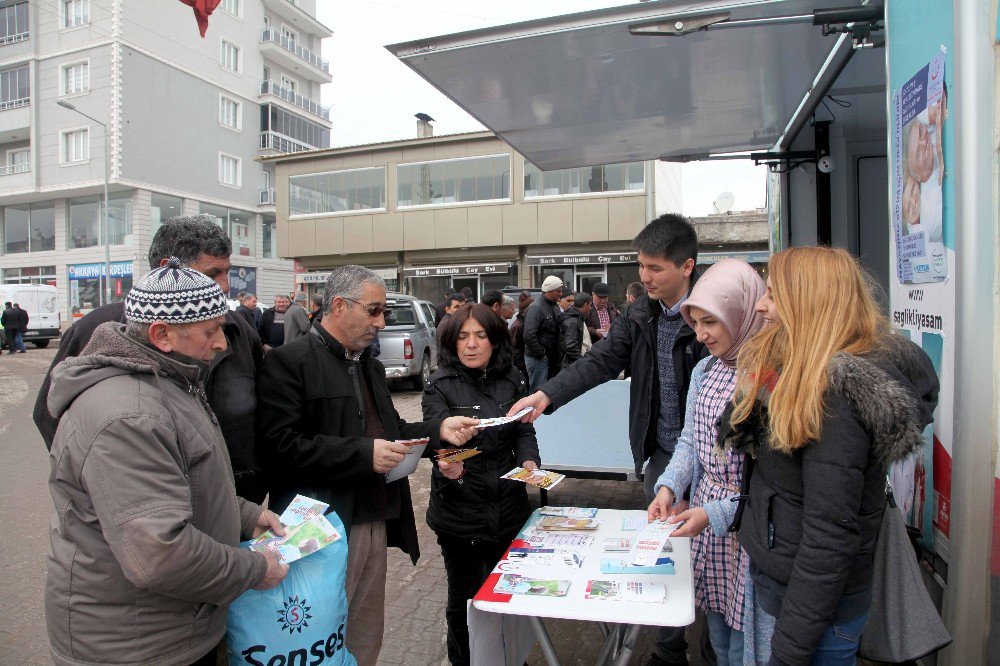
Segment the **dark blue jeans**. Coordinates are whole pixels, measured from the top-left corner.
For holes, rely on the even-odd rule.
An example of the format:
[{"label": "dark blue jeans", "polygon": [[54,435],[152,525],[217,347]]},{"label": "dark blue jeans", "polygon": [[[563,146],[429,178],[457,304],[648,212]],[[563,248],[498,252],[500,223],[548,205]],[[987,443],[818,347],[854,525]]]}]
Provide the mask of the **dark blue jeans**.
[{"label": "dark blue jeans", "polygon": [[[867,623],[868,613],[861,616],[844,622],[831,623],[824,633],[812,656],[811,666],[854,666],[861,636]],[[756,659],[758,664],[768,664],[771,656],[771,639],[774,630],[776,619],[761,608],[758,602],[755,608],[756,622],[754,639],[756,644]],[[750,631],[747,626],[744,631]]]},{"label": "dark blue jeans", "polygon": [[26,350],[23,340],[23,336],[21,331],[18,329],[14,335],[14,339],[11,345],[10,345],[12,353],[18,351],[25,352]]}]

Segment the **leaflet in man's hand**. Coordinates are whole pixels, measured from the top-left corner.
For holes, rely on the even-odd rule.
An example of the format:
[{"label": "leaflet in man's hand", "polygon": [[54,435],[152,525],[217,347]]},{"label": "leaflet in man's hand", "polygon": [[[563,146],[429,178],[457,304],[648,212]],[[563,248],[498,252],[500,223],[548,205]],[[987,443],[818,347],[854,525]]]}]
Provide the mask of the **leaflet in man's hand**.
[{"label": "leaflet in man's hand", "polygon": [[526,407],[511,416],[489,418],[485,419],[481,419],[479,423],[474,427],[481,428],[485,428],[499,426],[518,421],[526,415],[533,411],[533,407]]},{"label": "leaflet in man's hand", "polygon": [[668,542],[669,535],[680,525],[665,522],[655,521],[646,525],[639,533],[629,553],[628,560],[634,565],[647,565],[652,564],[663,550],[664,544]]},{"label": "leaflet in man's hand", "polygon": [[271,551],[278,553],[284,563],[288,564],[315,552],[339,540],[341,536],[323,514],[328,505],[308,497],[297,496],[280,517],[286,533],[285,537],[279,537],[269,530],[260,535],[250,543],[250,549],[259,552]]},{"label": "leaflet in man's hand", "polygon": [[462,448],[460,449],[442,449],[437,453],[435,457],[438,462],[455,463],[465,460],[478,455],[483,452],[476,448]]},{"label": "leaflet in man's hand", "polygon": [[330,505],[302,495],[296,495],[279,517],[280,522],[286,526],[292,526],[297,525],[316,516],[323,516]]},{"label": "leaflet in man's hand", "polygon": [[666,598],[666,587],[662,584],[643,581],[621,581],[589,580],[586,588],[585,599],[592,600],[598,599],[603,600],[633,601],[655,603],[663,603]]},{"label": "leaflet in man's hand", "polygon": [[519,594],[537,596],[562,597],[566,595],[570,586],[570,580],[555,580],[531,578],[515,574],[503,574],[493,589],[495,593],[510,594]]},{"label": "leaflet in man's hand", "polygon": [[553,488],[565,479],[565,475],[539,469],[533,470],[529,470],[522,467],[516,467],[500,477],[504,479],[521,482],[548,490]]}]

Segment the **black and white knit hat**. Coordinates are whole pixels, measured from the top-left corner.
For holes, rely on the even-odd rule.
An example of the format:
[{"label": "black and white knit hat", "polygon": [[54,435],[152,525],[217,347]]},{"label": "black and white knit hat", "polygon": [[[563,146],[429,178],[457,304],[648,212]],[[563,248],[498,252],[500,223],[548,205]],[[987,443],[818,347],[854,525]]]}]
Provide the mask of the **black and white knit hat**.
[{"label": "black and white knit hat", "polygon": [[180,262],[176,257],[171,257],[167,264],[142,276],[129,292],[125,300],[125,317],[128,322],[146,323],[161,322],[176,324],[192,323],[217,318],[229,312],[227,302],[219,285],[209,277],[193,269],[181,267]]}]

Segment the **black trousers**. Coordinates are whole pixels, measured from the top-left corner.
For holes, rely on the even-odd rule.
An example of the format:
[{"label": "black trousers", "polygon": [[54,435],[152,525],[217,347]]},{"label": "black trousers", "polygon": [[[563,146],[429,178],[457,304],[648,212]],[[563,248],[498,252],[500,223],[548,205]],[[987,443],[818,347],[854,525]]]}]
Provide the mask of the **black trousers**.
[{"label": "black trousers", "polygon": [[517,532],[501,537],[498,541],[461,538],[438,532],[437,539],[442,551],[447,578],[447,603],[445,613],[447,628],[447,648],[450,663],[464,666],[470,664],[469,634],[467,620],[467,602],[476,594],[506,550]]}]

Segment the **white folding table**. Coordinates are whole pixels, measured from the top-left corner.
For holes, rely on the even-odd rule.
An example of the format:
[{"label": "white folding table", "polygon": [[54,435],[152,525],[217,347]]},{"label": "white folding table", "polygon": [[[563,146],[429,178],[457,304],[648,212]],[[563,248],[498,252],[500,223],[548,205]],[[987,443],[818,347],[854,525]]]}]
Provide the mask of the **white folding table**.
[{"label": "white folding table", "polygon": [[[553,618],[596,622],[606,639],[596,664],[627,664],[634,649],[634,644],[641,626],[687,626],[695,620],[693,578],[690,555],[690,538],[671,537],[672,552],[668,554],[675,563],[675,574],[602,574],[599,561],[604,558],[626,557],[627,553],[609,553],[601,550],[604,538],[634,538],[639,532],[621,530],[623,518],[640,517],[645,521],[646,511],[602,510],[595,517],[602,522],[598,530],[585,533],[594,537],[592,545],[585,552],[585,560],[580,568],[545,566],[528,567],[519,563],[517,573],[527,576],[572,581],[565,597],[496,594],[493,589],[500,575],[509,568],[502,559],[471,603],[479,611],[525,617],[530,623],[547,661],[552,666],[557,666],[560,662],[541,618]],[[656,603],[585,599],[587,582],[594,579],[626,582],[632,580],[663,584],[667,590],[665,603]],[[525,529],[539,521],[537,509],[525,524]]]}]

